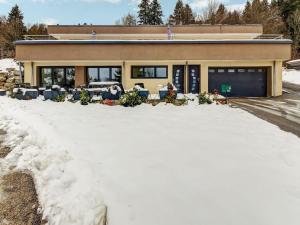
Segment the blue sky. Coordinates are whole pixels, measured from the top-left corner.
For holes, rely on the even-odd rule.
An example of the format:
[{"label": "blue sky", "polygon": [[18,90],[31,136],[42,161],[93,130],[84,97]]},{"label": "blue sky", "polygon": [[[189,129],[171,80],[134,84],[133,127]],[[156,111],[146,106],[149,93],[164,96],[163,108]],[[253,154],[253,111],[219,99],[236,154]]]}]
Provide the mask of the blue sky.
[{"label": "blue sky", "polygon": [[[23,12],[26,24],[38,23],[57,24],[76,24],[85,22],[89,24],[115,24],[116,21],[128,12],[136,13],[137,5],[140,0],[0,0],[0,15],[7,15],[13,5],[18,4]],[[177,0],[160,0],[163,10],[165,18],[173,11],[176,1]],[[207,0],[184,0],[188,2],[196,12],[200,12],[207,5]],[[240,9],[247,0],[218,0],[232,9]]]}]

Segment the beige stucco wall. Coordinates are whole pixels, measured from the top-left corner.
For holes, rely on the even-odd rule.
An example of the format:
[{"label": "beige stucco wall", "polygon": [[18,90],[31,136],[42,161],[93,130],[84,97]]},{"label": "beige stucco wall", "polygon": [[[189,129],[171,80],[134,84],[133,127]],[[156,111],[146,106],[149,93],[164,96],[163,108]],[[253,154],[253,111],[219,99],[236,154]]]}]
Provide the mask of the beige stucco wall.
[{"label": "beige stucco wall", "polygon": [[[275,61],[234,61],[198,60],[164,60],[166,61],[158,60],[152,60],[150,61],[62,61],[58,62],[52,61],[37,61],[33,63],[29,62],[25,62],[25,81],[34,85],[37,83],[37,68],[41,66],[74,66],[77,68],[76,75],[76,86],[82,85],[85,81],[85,71],[84,66],[122,66],[122,82],[125,89],[129,89],[133,87],[135,83],[144,83],[151,93],[157,93],[159,88],[169,82],[172,82],[173,72],[173,65],[201,65],[201,76],[200,88],[201,92],[208,91],[208,67],[266,67],[270,68],[271,78],[269,83],[268,81],[268,95],[273,96],[278,96],[282,94],[282,61],[279,60]],[[131,65],[164,65],[168,66],[168,79],[131,79]],[[187,91],[187,83],[188,77],[186,72],[185,77],[185,88]],[[31,65],[34,65],[33,71]],[[34,73],[32,78],[32,71]]]},{"label": "beige stucco wall", "polygon": [[16,59],[20,61],[98,61],[126,61],[141,60],[145,61],[160,60],[180,60],[184,59],[189,60],[218,60],[222,61],[227,60],[235,61],[242,60],[252,61],[269,60],[277,60],[281,61],[290,59],[291,53],[291,48],[290,44],[281,44],[277,43],[261,44],[254,43],[248,44],[233,44],[229,43],[207,44],[188,44],[184,43],[180,44],[152,44],[147,44],[52,44],[16,45]]}]

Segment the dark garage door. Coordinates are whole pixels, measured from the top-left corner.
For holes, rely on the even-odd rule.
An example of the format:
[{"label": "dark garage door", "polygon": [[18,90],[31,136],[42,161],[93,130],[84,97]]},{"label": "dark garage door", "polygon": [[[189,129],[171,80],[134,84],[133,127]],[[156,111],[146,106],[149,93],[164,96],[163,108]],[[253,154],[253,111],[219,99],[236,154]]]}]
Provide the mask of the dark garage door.
[{"label": "dark garage door", "polygon": [[214,68],[210,67],[208,72],[209,92],[212,93],[216,88],[221,94],[221,85],[226,84],[231,85],[231,93],[228,94],[229,97],[263,97],[267,95],[267,68]]}]

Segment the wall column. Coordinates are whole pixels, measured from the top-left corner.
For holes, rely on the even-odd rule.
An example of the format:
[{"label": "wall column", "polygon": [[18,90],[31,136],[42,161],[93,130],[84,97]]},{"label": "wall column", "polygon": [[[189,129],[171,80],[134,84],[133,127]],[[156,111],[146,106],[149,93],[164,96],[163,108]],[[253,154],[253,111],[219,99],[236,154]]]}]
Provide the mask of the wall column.
[{"label": "wall column", "polygon": [[75,69],[75,87],[78,87],[82,85],[86,85],[85,72],[85,67],[81,66],[76,66]]},{"label": "wall column", "polygon": [[273,92],[273,96],[281,96],[282,94],[282,61],[274,61],[273,76],[273,80],[272,84],[273,88],[272,87]]},{"label": "wall column", "polygon": [[201,65],[200,81],[200,91],[201,93],[206,92],[208,92],[208,68],[207,64],[203,63]]}]

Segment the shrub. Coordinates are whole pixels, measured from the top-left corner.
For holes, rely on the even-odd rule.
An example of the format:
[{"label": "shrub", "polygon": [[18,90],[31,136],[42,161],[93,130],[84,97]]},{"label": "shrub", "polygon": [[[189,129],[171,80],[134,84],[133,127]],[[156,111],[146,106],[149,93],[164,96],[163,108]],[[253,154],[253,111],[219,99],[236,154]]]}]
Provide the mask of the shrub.
[{"label": "shrub", "polygon": [[210,95],[208,95],[205,91],[204,93],[200,93],[198,98],[199,102],[199,104],[207,104],[205,103],[209,104],[212,104],[213,102],[210,97]]},{"label": "shrub", "polygon": [[56,102],[64,102],[66,98],[66,95],[64,94],[60,95],[59,95],[53,100]]},{"label": "shrub", "polygon": [[88,104],[90,101],[90,97],[88,91],[83,89],[80,94],[80,99],[81,105],[88,105]]},{"label": "shrub", "polygon": [[139,105],[141,105],[144,101],[145,103],[145,99],[139,95],[137,90],[135,88],[134,90],[124,94],[123,97],[122,95],[120,101],[121,105],[122,105],[126,107],[133,107]]}]

